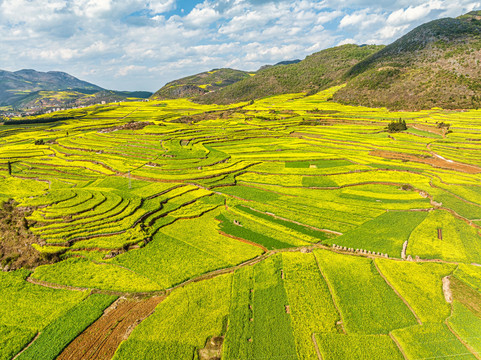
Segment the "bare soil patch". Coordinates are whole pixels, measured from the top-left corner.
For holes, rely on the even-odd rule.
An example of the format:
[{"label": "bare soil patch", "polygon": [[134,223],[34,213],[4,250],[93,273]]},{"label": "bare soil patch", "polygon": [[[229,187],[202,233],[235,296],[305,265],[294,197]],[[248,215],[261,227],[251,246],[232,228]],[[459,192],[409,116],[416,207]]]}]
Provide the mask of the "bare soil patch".
[{"label": "bare soil patch", "polygon": [[457,278],[453,276],[450,278],[452,295],[455,300],[460,302],[473,312],[476,316],[481,317],[481,294],[477,291]]},{"label": "bare soil patch", "polygon": [[218,337],[213,337],[207,340],[206,344],[204,348],[199,350],[199,356],[200,360],[220,360],[222,355],[222,347],[224,339],[224,337],[220,336],[216,336]]},{"label": "bare soil patch", "polygon": [[434,167],[469,173],[474,174],[481,173],[481,168],[476,166],[457,162],[439,157],[423,157],[410,154],[389,151],[379,150],[374,150],[369,152],[370,155],[381,157],[387,159],[392,159],[405,161],[409,161],[426,164],[430,165]]},{"label": "bare soil patch", "polygon": [[127,339],[130,334],[138,324],[150,315],[154,311],[156,307],[165,297],[150,297],[152,298],[141,300],[136,300],[121,298],[112,304],[109,308],[105,310],[104,315],[100,318],[88,328],[69,345],[60,355],[57,359],[64,360],[111,359],[121,342]]},{"label": "bare soil patch", "polygon": [[451,277],[447,276],[442,279],[443,287],[443,291],[446,302],[451,303],[453,302],[453,298],[450,286],[450,278]]},{"label": "bare soil patch", "polygon": [[0,207],[0,270],[9,271],[19,269],[23,267],[31,269],[43,264],[52,263],[58,260],[58,254],[42,254],[33,248],[31,244],[37,244],[44,245],[45,242],[29,230],[30,225],[26,217],[31,214],[33,210],[29,208],[22,208],[16,207],[17,204],[12,200],[3,203]]},{"label": "bare soil patch", "polygon": [[107,133],[120,130],[131,130],[135,131],[136,130],[140,130],[149,125],[153,125],[155,124],[151,122],[131,121],[123,125],[108,128],[98,131],[101,133]]}]

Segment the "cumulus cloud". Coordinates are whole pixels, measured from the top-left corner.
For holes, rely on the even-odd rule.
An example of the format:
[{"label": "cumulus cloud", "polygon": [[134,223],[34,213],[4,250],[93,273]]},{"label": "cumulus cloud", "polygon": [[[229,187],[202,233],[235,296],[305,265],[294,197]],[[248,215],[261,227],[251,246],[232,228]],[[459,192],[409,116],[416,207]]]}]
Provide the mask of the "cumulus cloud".
[{"label": "cumulus cloud", "polygon": [[208,6],[196,6],[188,15],[183,18],[184,22],[189,25],[196,26],[194,27],[206,26],[214,22],[220,18],[220,14],[214,9]]},{"label": "cumulus cloud", "polygon": [[459,0],[455,2],[448,0],[337,0],[196,0],[182,13],[183,2],[176,0],[0,0],[0,46],[2,50],[0,68],[10,70],[33,68],[40,70],[62,70],[108,88],[155,90],[167,82],[176,78],[211,69],[226,66],[249,70],[254,70],[265,64],[271,64],[283,60],[301,58],[328,47],[348,43],[389,43],[421,23],[442,17],[459,15],[468,11],[481,8],[481,1]]},{"label": "cumulus cloud", "polygon": [[351,27],[358,29],[362,29],[370,27],[376,24],[382,23],[385,21],[385,17],[377,13],[371,13],[367,10],[363,10],[351,14],[345,15],[341,20],[339,26],[341,29]]},{"label": "cumulus cloud", "polygon": [[418,20],[426,16],[434,9],[439,7],[441,3],[438,1],[421,5],[415,7],[411,6],[405,9],[400,9],[395,11],[390,14],[386,22],[391,25],[396,25],[410,23],[414,21]]},{"label": "cumulus cloud", "polygon": [[155,14],[161,14],[169,11],[174,9],[176,7],[176,3],[175,0],[153,0],[155,1],[150,1],[148,4],[148,8]]}]

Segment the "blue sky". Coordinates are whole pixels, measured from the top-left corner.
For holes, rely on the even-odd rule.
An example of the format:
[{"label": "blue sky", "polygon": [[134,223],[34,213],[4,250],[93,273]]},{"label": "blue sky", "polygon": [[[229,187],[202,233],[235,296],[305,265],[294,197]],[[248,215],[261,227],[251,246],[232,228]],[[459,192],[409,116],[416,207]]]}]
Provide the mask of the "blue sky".
[{"label": "blue sky", "polygon": [[215,68],[228,67],[246,70],[255,70],[264,65],[297,58],[302,59],[309,54],[330,47],[348,43],[365,44],[388,44],[422,23],[442,17],[455,17],[472,10],[481,9],[481,1],[453,0],[399,0],[321,0],[270,1],[266,0],[122,0],[0,0],[0,46],[2,50],[0,69],[13,71],[29,67],[41,71],[60,70],[107,88],[123,90],[156,90],[171,80]]}]

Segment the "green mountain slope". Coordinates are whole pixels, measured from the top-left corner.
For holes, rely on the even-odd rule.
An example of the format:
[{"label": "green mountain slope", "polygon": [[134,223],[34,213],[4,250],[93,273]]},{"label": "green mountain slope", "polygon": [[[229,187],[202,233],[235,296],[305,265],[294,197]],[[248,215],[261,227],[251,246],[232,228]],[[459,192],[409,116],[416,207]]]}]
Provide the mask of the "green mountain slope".
[{"label": "green mountain slope", "polygon": [[369,46],[343,45],[318,52],[307,57],[299,63],[271,67],[258,71],[255,76],[242,80],[221,90],[197,97],[198,101],[204,103],[230,103],[238,101],[244,101],[279,94],[301,92],[316,92],[331,86],[340,84],[347,71],[353,66],[384,47],[371,45]]},{"label": "green mountain slope", "polygon": [[29,69],[25,69],[13,72],[0,70],[0,105],[13,105],[30,93],[38,91],[54,91],[78,89],[92,90],[99,91],[103,90],[101,87],[78,79],[66,73],[57,71],[41,72]]},{"label": "green mountain slope", "polygon": [[197,74],[173,81],[168,83],[154,94],[151,98],[155,99],[169,99],[195,96],[218,90],[235,83],[243,79],[251,77],[249,73],[244,71],[226,68],[214,69],[210,71]]},{"label": "green mountain slope", "polygon": [[147,98],[151,96],[152,92],[136,91],[132,92],[107,90],[93,84],[78,79],[66,73],[57,71],[43,72],[26,69],[14,72],[4,71],[0,70],[0,106],[6,106],[16,109],[40,109],[54,107],[65,107],[94,104],[104,101],[106,102],[121,101],[130,98]]},{"label": "green mountain slope", "polygon": [[334,95],[334,100],[344,103],[371,106],[386,106],[393,109],[417,109],[439,107],[448,109],[475,108],[481,105],[481,12],[472,12],[455,19],[449,18],[437,20],[421,25],[388,46],[352,67],[346,76],[347,86]]},{"label": "green mountain slope", "polygon": [[84,105],[89,105],[98,103],[105,101],[106,103],[125,100],[134,98],[139,99],[144,99],[149,98],[152,94],[151,92],[141,91],[135,91],[131,92],[127,91],[101,90],[102,91],[83,89],[71,89],[73,90],[50,91],[45,90],[41,91],[30,92],[20,99],[15,102],[15,108],[21,109],[59,107],[68,107]]}]

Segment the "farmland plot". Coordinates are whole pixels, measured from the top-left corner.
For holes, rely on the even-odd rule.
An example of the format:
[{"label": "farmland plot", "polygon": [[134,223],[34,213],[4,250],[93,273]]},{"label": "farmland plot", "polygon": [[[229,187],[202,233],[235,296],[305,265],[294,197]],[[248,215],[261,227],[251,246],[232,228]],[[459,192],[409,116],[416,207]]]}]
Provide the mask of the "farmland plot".
[{"label": "farmland plot", "polygon": [[322,250],[314,252],[320,267],[332,289],[334,298],[340,309],[344,327],[348,333],[371,334],[386,334],[395,329],[405,327],[416,323],[415,316],[383,279],[374,265],[373,260],[351,256],[342,255]]}]

